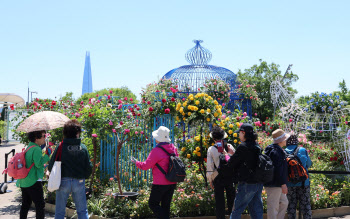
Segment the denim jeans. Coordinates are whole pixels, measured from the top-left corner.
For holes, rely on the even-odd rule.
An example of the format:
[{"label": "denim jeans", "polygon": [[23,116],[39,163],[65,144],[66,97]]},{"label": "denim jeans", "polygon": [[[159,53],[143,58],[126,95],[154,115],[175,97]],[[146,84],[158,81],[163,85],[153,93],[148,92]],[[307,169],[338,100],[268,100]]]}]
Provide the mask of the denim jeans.
[{"label": "denim jeans", "polygon": [[246,208],[248,205],[249,213],[252,219],[262,219],[263,217],[263,205],[261,196],[263,187],[263,184],[257,183],[258,184],[239,183],[237,188],[236,199],[235,197],[234,207],[233,211],[230,217],[230,219],[240,219],[243,212]]},{"label": "denim jeans", "polygon": [[88,214],[86,197],[85,190],[85,179],[80,179],[68,178],[65,177],[61,179],[61,182],[60,187],[56,192],[56,202],[55,215],[55,219],[64,219],[66,206],[68,197],[70,193],[72,193],[73,201],[74,201],[77,213],[79,219],[88,219]]}]

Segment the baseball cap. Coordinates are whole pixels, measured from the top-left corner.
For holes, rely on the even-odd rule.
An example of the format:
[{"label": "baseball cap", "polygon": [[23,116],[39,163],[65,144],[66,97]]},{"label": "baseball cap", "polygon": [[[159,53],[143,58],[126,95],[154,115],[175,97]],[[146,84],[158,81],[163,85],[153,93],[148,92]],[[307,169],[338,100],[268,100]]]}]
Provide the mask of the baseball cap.
[{"label": "baseball cap", "polygon": [[251,133],[254,132],[254,128],[251,124],[247,123],[243,123],[238,130],[235,131],[235,133],[240,133],[238,132],[243,131],[247,133]]}]

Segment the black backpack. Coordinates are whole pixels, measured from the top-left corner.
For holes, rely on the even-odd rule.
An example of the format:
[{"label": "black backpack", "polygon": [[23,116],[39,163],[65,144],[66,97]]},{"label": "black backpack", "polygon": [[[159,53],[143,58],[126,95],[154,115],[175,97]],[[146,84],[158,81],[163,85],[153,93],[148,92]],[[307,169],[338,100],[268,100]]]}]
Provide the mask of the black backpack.
[{"label": "black backpack", "polygon": [[156,165],[163,174],[165,175],[166,179],[170,181],[171,182],[183,182],[186,176],[186,168],[184,164],[180,158],[175,155],[175,153],[170,153],[167,151],[161,146],[156,146],[163,150],[166,154],[170,156],[169,158],[169,162],[168,173],[166,173],[162,167],[157,163]]},{"label": "black backpack", "polygon": [[[254,181],[258,182],[259,183],[267,183],[272,181],[274,176],[274,168],[273,163],[269,156],[262,154],[260,147],[257,144],[256,146],[259,150],[259,151],[257,155],[257,161],[256,165],[255,170],[249,169],[250,173],[253,174],[254,174]],[[247,166],[245,162],[244,165],[246,165]]]},{"label": "black backpack", "polygon": [[[214,162],[214,167],[216,168],[218,172],[218,176],[216,177],[227,179],[233,179],[234,177],[234,172],[233,168],[229,166],[228,162],[226,160],[225,155],[221,153],[219,157],[220,162],[218,167],[217,168]],[[216,148],[218,148],[218,146],[216,145],[213,146]]]},{"label": "black backpack", "polygon": [[257,182],[262,183],[267,183],[272,181],[274,176],[274,168],[273,163],[269,156],[265,155],[260,152],[258,155],[257,165],[256,165],[254,178]]}]

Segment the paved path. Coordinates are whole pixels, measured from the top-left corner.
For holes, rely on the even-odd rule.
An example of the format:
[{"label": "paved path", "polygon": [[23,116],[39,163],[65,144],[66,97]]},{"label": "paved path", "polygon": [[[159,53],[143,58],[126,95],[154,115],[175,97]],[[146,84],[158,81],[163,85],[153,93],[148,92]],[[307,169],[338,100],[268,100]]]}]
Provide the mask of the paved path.
[{"label": "paved path", "polygon": [[[8,183],[8,190],[11,190],[11,192],[4,194],[0,194],[0,219],[18,219],[21,205],[21,191],[15,185],[15,183]],[[16,142],[10,142],[6,144],[3,142],[0,146],[0,173],[2,173],[5,168],[5,153],[10,152],[13,148],[17,152],[21,151],[24,145]],[[33,207],[28,214],[28,218],[35,218],[35,210]],[[53,219],[55,214],[47,212],[45,218]],[[0,183],[4,182],[4,175],[0,175]],[[8,176],[7,182],[11,180]],[[12,155],[8,156],[11,157]]]}]

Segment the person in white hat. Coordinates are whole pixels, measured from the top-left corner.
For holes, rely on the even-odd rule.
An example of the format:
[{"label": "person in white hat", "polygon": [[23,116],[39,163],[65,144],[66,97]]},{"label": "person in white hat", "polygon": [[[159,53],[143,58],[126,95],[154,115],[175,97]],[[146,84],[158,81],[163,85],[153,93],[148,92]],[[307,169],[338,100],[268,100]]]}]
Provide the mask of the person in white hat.
[{"label": "person in white hat", "polygon": [[147,170],[152,168],[153,181],[152,186],[151,192],[149,200],[149,208],[153,211],[157,218],[168,219],[170,214],[170,206],[173,194],[176,187],[176,182],[171,182],[166,179],[165,174],[157,167],[157,163],[165,172],[168,172],[169,161],[169,157],[167,153],[162,149],[164,149],[169,153],[178,156],[178,152],[176,147],[171,143],[170,134],[170,130],[164,126],[160,126],[158,129],[152,132],[152,135],[158,145],[152,149],[146,161],[142,162],[138,161],[132,157],[131,162],[135,163],[137,167],[143,170]]},{"label": "person in white hat", "polygon": [[272,134],[273,139],[273,143],[265,148],[265,154],[270,157],[273,163],[274,167],[274,176],[272,181],[264,185],[267,195],[267,215],[269,219],[284,219],[288,205],[288,201],[287,196],[288,190],[287,186],[288,178],[288,168],[286,160],[284,150],[281,148],[286,146],[286,141],[290,135],[280,129],[276,129]]},{"label": "person in white hat", "polygon": [[[221,162],[227,162],[232,154],[233,155],[235,150],[231,144],[227,144],[222,140],[228,137],[226,132],[218,126],[214,126],[209,136],[214,140],[215,144],[208,148],[207,157],[207,178],[210,183],[211,188],[214,189],[214,192],[216,204],[216,217],[219,219],[225,219],[225,202],[227,202],[227,214],[231,214],[234,201],[235,197],[235,190],[233,184],[233,176],[234,178],[233,168],[227,168],[225,173],[217,172]],[[226,192],[226,201],[225,198],[225,190]],[[221,160],[225,158],[225,161]]]}]

